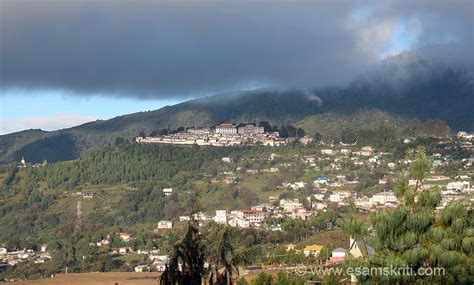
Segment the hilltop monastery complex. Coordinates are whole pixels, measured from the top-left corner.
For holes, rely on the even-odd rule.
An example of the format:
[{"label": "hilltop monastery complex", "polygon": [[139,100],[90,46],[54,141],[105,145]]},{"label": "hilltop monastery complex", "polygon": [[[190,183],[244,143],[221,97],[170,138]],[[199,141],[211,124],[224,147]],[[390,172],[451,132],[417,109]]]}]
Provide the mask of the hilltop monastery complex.
[{"label": "hilltop monastery complex", "polygon": [[199,145],[225,146],[240,145],[247,144],[245,145],[259,144],[271,146],[277,146],[284,145],[288,142],[285,139],[280,137],[278,132],[265,132],[264,128],[251,125],[246,125],[238,127],[230,123],[224,123],[212,128],[205,128],[189,129],[183,132],[173,134],[154,137],[138,137],[134,140],[139,143],[160,143],[164,144]]}]

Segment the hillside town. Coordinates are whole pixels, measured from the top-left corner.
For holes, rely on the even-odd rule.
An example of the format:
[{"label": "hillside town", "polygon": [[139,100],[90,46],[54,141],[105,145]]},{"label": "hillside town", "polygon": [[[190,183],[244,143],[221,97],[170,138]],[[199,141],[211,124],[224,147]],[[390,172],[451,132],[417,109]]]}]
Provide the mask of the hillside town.
[{"label": "hillside town", "polygon": [[[210,183],[217,184],[237,184],[253,176],[282,172],[301,166],[306,170],[313,169],[325,174],[314,177],[310,183],[306,181],[283,181],[277,188],[282,191],[288,191],[294,193],[313,193],[303,199],[293,199],[270,196],[266,202],[253,206],[249,209],[232,210],[228,211],[224,209],[216,210],[214,216],[202,212],[194,218],[203,223],[212,221],[218,224],[227,224],[234,227],[246,228],[251,227],[273,230],[282,230],[276,225],[266,224],[265,221],[276,218],[281,219],[298,219],[307,220],[312,216],[316,216],[330,208],[334,209],[347,207],[352,202],[360,212],[375,212],[381,209],[397,207],[399,202],[395,194],[392,190],[396,179],[396,172],[411,163],[411,159],[392,160],[393,154],[378,151],[372,147],[368,146],[346,145],[341,143],[327,145],[323,144],[319,154],[305,156],[295,155],[289,160],[283,160],[274,153],[265,159],[269,162],[279,161],[278,165],[268,168],[244,168],[240,166],[236,166],[234,171],[223,172],[215,177],[210,177]],[[445,149],[446,153],[441,151],[432,153],[431,158],[433,166],[429,176],[425,178],[421,185],[421,189],[441,188],[442,200],[437,210],[442,210],[450,201],[473,199],[471,181],[473,174],[473,168],[474,156],[457,159],[447,153],[457,145],[462,149],[472,150],[473,136],[460,131],[457,137],[461,141],[455,142],[450,139],[443,138],[438,141],[438,145]],[[364,194],[357,190],[360,182],[358,177],[353,174],[359,169],[366,168],[372,171],[383,169],[383,173],[377,173],[377,178],[372,188],[372,193]],[[454,164],[458,167],[451,176],[443,173],[444,167],[450,164]],[[223,164],[240,165],[228,157],[222,157]],[[163,188],[163,195],[171,195],[172,188]],[[407,186],[415,186],[416,180],[410,179]],[[187,221],[191,217],[181,216],[178,221]]]},{"label": "hillside town", "polygon": [[[400,202],[393,190],[397,178],[396,174],[406,169],[412,162],[409,156],[398,158],[392,153],[382,151],[373,146],[327,142],[318,142],[316,148],[318,152],[311,154],[294,154],[286,157],[274,152],[267,156],[237,158],[233,157],[220,157],[220,168],[224,170],[215,174],[206,173],[204,177],[208,184],[227,190],[260,179],[280,179],[264,196],[266,200],[261,200],[247,208],[217,208],[211,211],[202,211],[189,215],[180,215],[164,220],[157,220],[153,231],[154,243],[171,231],[182,228],[191,220],[197,221],[200,227],[205,228],[215,224],[240,229],[252,229],[268,232],[284,232],[289,230],[287,224],[293,221],[309,222],[330,212],[340,213],[346,212],[349,207],[354,207],[362,215],[398,207]],[[472,152],[474,139],[473,135],[460,131],[456,136],[437,138],[433,147],[428,154],[432,165],[429,175],[418,185],[422,189],[441,189],[442,200],[435,211],[440,211],[453,201],[474,201],[472,193],[473,162]],[[214,131],[201,129],[157,138],[136,138],[139,143],[173,143],[178,141],[221,145],[263,142],[267,139],[275,143],[283,141],[275,134],[266,134],[262,128],[247,125],[239,128],[228,124],[216,126]],[[118,232],[113,235],[104,236],[89,243],[89,247],[99,249],[104,254],[115,256],[141,256],[142,263],[132,265],[135,272],[153,271],[164,271],[169,258],[169,249],[157,247],[141,247],[136,245],[134,233]],[[26,262],[41,264],[48,262],[53,258],[45,245],[39,248],[15,249],[0,248],[0,268],[13,267]],[[329,265],[344,261],[346,255],[357,256],[363,255],[357,247],[350,246],[354,241],[347,241],[347,247],[336,247],[323,261]],[[329,245],[321,242],[297,247],[290,243],[285,245],[287,251],[292,250],[305,256],[318,257],[322,249]],[[108,197],[106,191],[80,191],[63,194],[89,203]],[[158,190],[163,197],[170,200],[186,194],[181,185],[171,185]],[[321,231],[330,231],[339,226],[334,220],[324,220],[324,225]],[[311,176],[296,177],[282,174],[291,173],[296,168]],[[410,179],[407,186],[415,186],[418,180]],[[126,192],[135,192],[137,188],[129,187],[122,190]],[[413,139],[402,139],[402,144],[411,144]],[[23,157],[19,169],[28,167]]]}]

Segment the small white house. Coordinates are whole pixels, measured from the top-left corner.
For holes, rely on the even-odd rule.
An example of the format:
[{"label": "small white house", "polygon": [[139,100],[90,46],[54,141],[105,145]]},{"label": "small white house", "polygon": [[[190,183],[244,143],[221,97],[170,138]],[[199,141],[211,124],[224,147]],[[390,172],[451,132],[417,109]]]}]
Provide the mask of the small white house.
[{"label": "small white house", "polygon": [[229,219],[229,224],[231,227],[248,228],[250,225],[249,221],[240,216],[234,216]]},{"label": "small white house", "polygon": [[231,158],[227,157],[223,157],[222,160],[224,163],[231,163],[232,162]]},{"label": "small white house", "polygon": [[110,243],[107,239],[103,239],[100,241],[96,242],[96,246],[101,247],[99,246],[108,245]]},{"label": "small white house", "polygon": [[180,216],[179,219],[179,221],[183,222],[184,221],[190,221],[191,217],[190,219],[190,216]]},{"label": "small white house", "polygon": [[372,196],[369,200],[372,204],[381,204],[383,205],[389,202],[392,203],[398,203],[398,200],[394,193],[390,191],[385,191],[387,192],[381,192],[376,194]]},{"label": "small white house", "polygon": [[337,248],[332,251],[332,257],[345,257],[346,253],[346,250],[342,248]]},{"label": "small white house", "polygon": [[119,239],[125,242],[127,242],[131,240],[132,239],[132,235],[128,233],[118,233],[116,234],[119,238]]},{"label": "small white house", "polygon": [[156,271],[160,272],[164,272],[166,269],[166,263],[159,260],[155,260],[153,263],[153,265],[156,269]]},{"label": "small white house", "polygon": [[353,194],[349,191],[345,190],[339,190],[332,193],[335,194],[340,195],[342,199],[350,198],[352,195]]},{"label": "small white house", "polygon": [[163,188],[163,194],[166,196],[168,196],[172,194],[173,190],[172,188]]},{"label": "small white house", "polygon": [[149,272],[150,270],[150,268],[146,265],[137,265],[139,266],[135,266],[134,270],[136,271],[134,272]]},{"label": "small white house", "polygon": [[312,256],[317,256],[319,255],[321,250],[324,247],[320,245],[307,245],[303,250],[304,255],[307,256],[314,255]]},{"label": "small white house", "polygon": [[313,203],[312,206],[314,208],[317,210],[323,210],[327,208],[327,204],[319,202],[315,202],[317,203]]},{"label": "small white house", "polygon": [[326,195],[322,194],[315,194],[313,195],[314,199],[316,199],[318,201],[324,201],[324,196]]},{"label": "small white house", "polygon": [[0,247],[0,255],[6,255],[8,251],[7,249],[2,247],[1,249]]},{"label": "small white house", "polygon": [[227,224],[227,211],[225,210],[216,210],[216,213],[214,219],[215,223],[219,224],[223,224],[223,225]]},{"label": "small white house", "polygon": [[309,144],[315,141],[314,140],[312,137],[308,136],[303,136],[305,137],[299,138],[299,140],[300,142],[305,145]]},{"label": "small white house", "polygon": [[303,181],[299,181],[299,182],[292,183],[294,184],[290,186],[291,188],[295,190],[297,189],[301,189],[305,187],[305,183]]},{"label": "small white house", "polygon": [[322,155],[333,155],[333,153],[334,153],[332,149],[322,149],[321,152]]},{"label": "small white house", "polygon": [[23,253],[18,253],[18,258],[21,259],[27,259],[29,257],[29,253],[25,252],[21,252]]},{"label": "small white house", "polygon": [[351,150],[349,149],[341,149],[340,152],[342,155],[350,155],[351,154]]},{"label": "small white house", "polygon": [[279,206],[283,208],[284,212],[292,213],[294,209],[301,208],[303,207],[303,204],[298,201],[300,200],[296,199],[282,199],[281,201],[280,199]]},{"label": "small white house", "polygon": [[163,221],[159,221],[158,224],[157,228],[160,229],[171,229],[172,227],[172,223],[173,222],[169,221],[161,220]]},{"label": "small white house", "polygon": [[42,264],[46,262],[48,260],[45,258],[39,258],[33,261],[35,264]]},{"label": "small white house", "polygon": [[369,146],[365,146],[364,148],[363,146],[360,152],[361,155],[364,156],[371,156],[373,152],[373,148]]},{"label": "small white house", "polygon": [[126,254],[130,252],[132,252],[132,248],[130,247],[123,247],[119,248],[119,254]]},{"label": "small white house", "polygon": [[331,194],[329,198],[330,202],[338,203],[342,201],[343,199],[343,197],[339,194]]},{"label": "small white house", "polygon": [[346,250],[342,248],[337,248],[333,250],[332,253],[330,260],[333,261],[341,261],[345,260],[346,252]]},{"label": "small white house", "polygon": [[446,187],[447,190],[462,191],[465,189],[465,185],[467,189],[468,187],[469,189],[469,183],[467,180],[466,183],[462,181],[457,181],[459,182],[449,182]]},{"label": "small white house", "polygon": [[319,187],[323,185],[328,185],[330,180],[328,177],[321,177],[323,176],[316,178],[313,183],[315,187]]}]

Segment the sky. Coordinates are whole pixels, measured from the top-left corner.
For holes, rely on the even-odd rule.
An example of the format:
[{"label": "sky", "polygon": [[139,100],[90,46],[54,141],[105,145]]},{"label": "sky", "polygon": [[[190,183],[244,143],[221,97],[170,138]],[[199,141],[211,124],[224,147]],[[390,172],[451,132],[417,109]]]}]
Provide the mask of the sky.
[{"label": "sky", "polygon": [[151,110],[186,100],[224,92],[274,86],[317,86],[343,84],[371,67],[385,57],[431,44],[456,42],[472,47],[474,40],[474,3],[469,0],[373,0],[257,1],[179,0],[174,1],[144,0],[68,0],[0,0],[0,135],[30,128],[53,130],[69,127],[97,119],[106,119],[133,112]]}]

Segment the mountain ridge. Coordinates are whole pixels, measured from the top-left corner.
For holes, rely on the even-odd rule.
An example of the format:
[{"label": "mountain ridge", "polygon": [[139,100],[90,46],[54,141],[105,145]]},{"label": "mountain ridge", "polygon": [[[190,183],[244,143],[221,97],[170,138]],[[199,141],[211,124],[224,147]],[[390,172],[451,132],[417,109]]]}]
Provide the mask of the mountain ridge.
[{"label": "mountain ridge", "polygon": [[[446,122],[453,131],[461,130],[474,131],[474,120],[472,112],[474,108],[474,75],[472,66],[468,64],[448,64],[421,57],[412,58],[406,54],[398,58],[393,57],[385,61],[372,72],[359,77],[346,86],[320,88],[286,89],[263,88],[255,90],[230,92],[191,100],[155,110],[134,113],[120,116],[107,120],[99,120],[56,131],[28,130],[0,136],[0,162],[18,161],[23,156],[36,163],[45,159],[52,161],[73,159],[90,150],[98,148],[112,142],[118,137],[130,139],[142,132],[149,133],[165,128],[173,130],[179,127],[210,127],[223,121],[244,122],[269,121],[272,125],[295,124],[305,126],[311,136],[314,130],[322,130],[322,137],[337,139],[340,134],[336,128],[356,128],[369,118],[376,120],[380,118],[393,118],[392,122],[384,123],[394,127],[415,118],[422,120],[436,119]],[[315,128],[310,125],[311,120],[302,121],[311,116],[320,124],[335,124],[330,128]],[[361,111],[372,112],[376,115],[359,115]],[[337,125],[338,117],[345,122],[341,125]],[[362,120],[352,119],[351,116]]]}]

